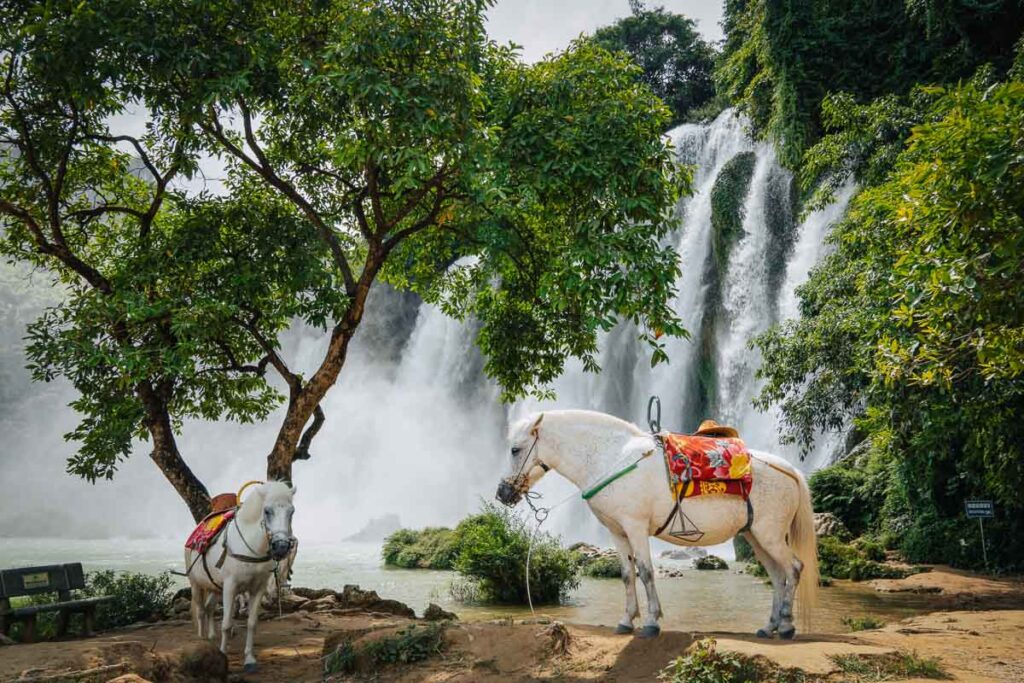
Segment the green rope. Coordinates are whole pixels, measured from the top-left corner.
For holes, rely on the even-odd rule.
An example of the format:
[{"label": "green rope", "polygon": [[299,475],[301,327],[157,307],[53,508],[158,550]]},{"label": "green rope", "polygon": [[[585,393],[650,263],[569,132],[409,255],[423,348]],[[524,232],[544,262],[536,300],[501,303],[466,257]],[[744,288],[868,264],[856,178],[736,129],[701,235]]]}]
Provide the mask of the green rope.
[{"label": "green rope", "polygon": [[645,453],[633,463],[621,470],[611,475],[600,482],[593,487],[582,493],[582,500],[588,500],[594,496],[606,487],[618,479],[636,469],[641,460],[649,454]]}]

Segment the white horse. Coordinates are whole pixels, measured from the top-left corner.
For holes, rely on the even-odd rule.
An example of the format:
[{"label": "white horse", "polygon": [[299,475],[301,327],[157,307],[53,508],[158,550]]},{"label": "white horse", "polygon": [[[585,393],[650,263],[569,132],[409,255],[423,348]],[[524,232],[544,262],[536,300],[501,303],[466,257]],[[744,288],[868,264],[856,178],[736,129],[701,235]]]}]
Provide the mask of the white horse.
[{"label": "white horse", "polygon": [[268,482],[253,489],[237,509],[233,519],[200,557],[186,547],[185,560],[192,593],[192,615],[196,623],[199,637],[213,639],[215,630],[215,596],[222,597],[221,651],[226,653],[238,596],[244,593],[249,597],[244,666],[246,672],[254,672],[257,668],[253,647],[254,632],[262,598],[268,586],[269,577],[279,562],[287,559],[295,541],[292,534],[293,499],[297,489],[283,482]]},{"label": "white horse", "polygon": [[[612,481],[587,500],[594,515],[612,534],[622,565],[622,576],[626,589],[626,610],[615,632],[632,634],[634,619],[640,615],[636,590],[636,573],[644,585],[647,598],[646,618],[638,636],[653,637],[660,633],[658,622],[663,613],[656,590],[649,541],[676,511],[663,454],[652,435],[632,424],[603,413],[575,410],[547,411],[518,422],[510,429],[511,455],[509,473],[499,484],[497,499],[512,506],[551,468],[586,492],[636,462],[637,467]],[[809,489],[802,475],[782,458],[751,450],[753,482],[748,504],[738,495],[703,495],[684,499],[681,509],[703,536],[689,540],[670,535],[671,524],[656,537],[678,545],[712,545],[721,543],[742,532],[770,576],[774,589],[773,608],[767,625],[756,632],[759,637],[771,637],[776,631],[784,640],[794,637],[793,605],[797,592],[803,617],[814,603],[818,587],[817,551]]]}]

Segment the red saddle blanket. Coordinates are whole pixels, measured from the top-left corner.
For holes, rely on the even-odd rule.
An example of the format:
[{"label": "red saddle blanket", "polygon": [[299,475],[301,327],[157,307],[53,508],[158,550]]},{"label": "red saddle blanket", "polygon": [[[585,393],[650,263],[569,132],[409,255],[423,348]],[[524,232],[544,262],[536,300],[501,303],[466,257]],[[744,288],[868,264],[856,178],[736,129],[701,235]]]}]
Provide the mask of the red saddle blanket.
[{"label": "red saddle blanket", "polygon": [[686,497],[713,494],[727,494],[748,497],[752,483],[751,460],[749,452],[741,439],[735,438],[694,436],[670,433],[663,433],[664,452],[669,472],[670,485],[677,500]]},{"label": "red saddle blanket", "polygon": [[222,511],[214,512],[206,516],[197,526],[189,536],[184,547],[202,554],[210,546],[226,525],[235,516],[234,508]]}]

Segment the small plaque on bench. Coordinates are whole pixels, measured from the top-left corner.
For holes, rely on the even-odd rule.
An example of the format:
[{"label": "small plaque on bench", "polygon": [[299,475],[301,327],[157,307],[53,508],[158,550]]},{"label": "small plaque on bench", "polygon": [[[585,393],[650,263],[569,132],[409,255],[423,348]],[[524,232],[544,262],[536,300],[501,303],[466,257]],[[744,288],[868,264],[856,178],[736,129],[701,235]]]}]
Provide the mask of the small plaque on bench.
[{"label": "small plaque on bench", "polygon": [[44,588],[50,585],[50,576],[48,572],[37,572],[39,573],[25,574],[22,577],[23,585],[24,589],[28,590]]}]

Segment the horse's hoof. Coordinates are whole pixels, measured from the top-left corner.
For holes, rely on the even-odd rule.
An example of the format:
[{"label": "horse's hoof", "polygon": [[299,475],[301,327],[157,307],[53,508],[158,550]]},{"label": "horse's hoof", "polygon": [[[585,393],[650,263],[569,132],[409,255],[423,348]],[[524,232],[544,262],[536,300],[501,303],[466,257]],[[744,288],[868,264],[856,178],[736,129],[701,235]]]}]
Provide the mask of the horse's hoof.
[{"label": "horse's hoof", "polygon": [[796,631],[795,627],[790,626],[788,629],[779,629],[779,635],[781,639],[787,640],[791,640],[794,638]]},{"label": "horse's hoof", "polygon": [[637,633],[638,638],[652,638],[656,637],[660,635],[660,627],[657,625],[644,625]]},{"label": "horse's hoof", "polygon": [[632,634],[634,631],[634,626],[630,625],[621,624],[621,623],[616,626],[615,630],[615,634],[620,635]]},{"label": "horse's hoof", "polygon": [[245,663],[243,669],[244,673],[252,674],[257,672],[259,668],[257,662],[253,662],[249,663]]},{"label": "horse's hoof", "polygon": [[772,634],[768,631],[762,628],[756,631],[756,636],[759,638],[763,638],[768,639],[772,638]]}]

